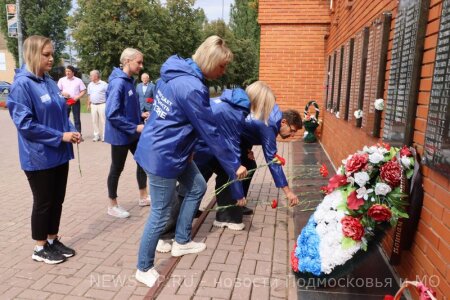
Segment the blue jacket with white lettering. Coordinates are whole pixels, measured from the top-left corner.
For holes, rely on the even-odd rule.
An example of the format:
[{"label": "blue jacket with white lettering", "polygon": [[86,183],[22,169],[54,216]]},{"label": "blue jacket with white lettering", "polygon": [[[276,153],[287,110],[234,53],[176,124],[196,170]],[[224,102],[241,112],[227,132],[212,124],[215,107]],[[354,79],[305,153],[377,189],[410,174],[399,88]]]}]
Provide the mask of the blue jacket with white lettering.
[{"label": "blue jacket with white lettering", "polygon": [[112,145],[128,145],[139,139],[139,134],[136,130],[137,125],[141,124],[141,117],[139,100],[134,85],[134,79],[130,77],[119,68],[114,68],[113,71],[109,77],[109,82],[106,94],[106,106],[105,113],[106,117],[105,128],[105,142],[109,143]]},{"label": "blue jacket with white lettering", "polygon": [[19,153],[21,168],[26,171],[32,171],[49,169],[63,164],[74,158],[72,145],[62,141],[64,132],[77,132],[67,115],[67,107],[65,98],[61,95],[60,91],[53,79],[47,73],[41,78],[28,71],[24,64],[21,69],[16,69],[16,73],[7,102],[8,109],[12,119],[18,130],[18,137]]},{"label": "blue jacket with white lettering", "polygon": [[[143,131],[134,158],[148,173],[167,178],[177,178],[187,166],[188,160],[194,150],[195,144],[200,136],[210,148],[212,153],[216,156],[227,174],[232,179],[236,178],[235,174],[241,163],[219,132],[209,102],[209,90],[203,82],[204,78],[200,69],[194,61],[173,55],[163,65],[161,69],[161,79],[157,81],[154,98],[154,109]],[[240,199],[244,197],[242,186],[239,182],[231,184],[233,199]]]},{"label": "blue jacket with white lettering", "polygon": [[[226,89],[220,97],[210,99],[210,105],[219,129],[220,134],[224,137],[225,141],[229,143],[232,150],[236,157],[240,160],[240,140],[246,116],[249,114],[250,108],[250,101],[245,91],[239,88],[237,88],[232,90]],[[200,167],[208,164],[214,156],[209,147],[201,137],[195,147],[194,162]]]},{"label": "blue jacket with white lettering", "polygon": [[[276,138],[279,133],[280,127],[281,127],[282,113],[279,109],[278,105],[276,103],[269,116],[268,125],[266,125],[263,121],[253,118],[252,115],[247,116],[242,135],[243,142],[248,145],[261,145],[267,163],[273,160],[277,151],[277,147]],[[279,188],[288,186],[286,177],[280,164],[272,163],[269,167],[276,186]]]}]

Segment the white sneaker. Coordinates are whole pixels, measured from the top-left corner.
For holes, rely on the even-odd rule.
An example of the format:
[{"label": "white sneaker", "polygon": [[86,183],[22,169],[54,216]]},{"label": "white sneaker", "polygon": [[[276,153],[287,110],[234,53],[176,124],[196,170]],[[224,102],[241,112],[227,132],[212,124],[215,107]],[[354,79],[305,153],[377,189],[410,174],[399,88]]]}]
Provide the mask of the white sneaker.
[{"label": "white sneaker", "polygon": [[199,253],[206,249],[206,244],[192,241],[185,244],[178,244],[175,240],[172,245],[171,254],[171,255],[176,257],[181,256],[187,254]]},{"label": "white sneaker", "polygon": [[96,142],[100,140],[100,137],[98,136],[94,136],[93,138],[93,142]]},{"label": "white sneaker", "polygon": [[164,253],[170,252],[172,248],[172,245],[168,242],[165,241],[161,239],[159,239],[158,242],[156,249],[157,252]]},{"label": "white sneaker", "polygon": [[129,212],[128,212],[120,206],[116,205],[118,206],[110,207],[108,207],[108,209],[107,213],[112,216],[114,217],[121,218],[127,218],[130,216]]},{"label": "white sneaker", "polygon": [[244,229],[245,228],[245,224],[243,223],[237,223],[221,222],[214,220],[213,225],[213,226],[222,228],[226,227],[231,230],[240,231]]},{"label": "white sneaker", "polygon": [[152,287],[154,286],[159,277],[159,273],[156,271],[155,267],[154,267],[146,272],[145,272],[138,270],[136,272],[135,276],[136,280],[146,285],[151,288]]},{"label": "white sneaker", "polygon": [[138,204],[139,202],[139,206],[143,207],[146,206],[150,206],[151,204],[151,199],[149,194],[147,197],[148,198],[143,199],[139,199]]}]

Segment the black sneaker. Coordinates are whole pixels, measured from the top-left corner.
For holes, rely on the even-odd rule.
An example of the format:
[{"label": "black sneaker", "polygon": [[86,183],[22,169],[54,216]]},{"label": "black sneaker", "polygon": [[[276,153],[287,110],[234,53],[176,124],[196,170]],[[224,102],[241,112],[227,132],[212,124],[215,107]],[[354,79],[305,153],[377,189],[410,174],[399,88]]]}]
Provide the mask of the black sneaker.
[{"label": "black sneaker", "polygon": [[252,215],[253,213],[253,209],[252,209],[248,207],[245,206],[243,207],[242,208],[243,215]]},{"label": "black sneaker", "polygon": [[50,248],[62,254],[65,258],[71,257],[75,255],[75,250],[72,249],[66,246],[62,243],[60,242],[58,238],[56,238],[55,240],[54,238],[53,244],[50,244]]},{"label": "black sneaker", "polygon": [[47,243],[46,242],[43,249],[39,251],[35,250],[32,256],[32,259],[36,261],[48,263],[46,264],[56,264],[64,262],[66,259],[66,257],[60,253],[51,248],[49,244]]}]

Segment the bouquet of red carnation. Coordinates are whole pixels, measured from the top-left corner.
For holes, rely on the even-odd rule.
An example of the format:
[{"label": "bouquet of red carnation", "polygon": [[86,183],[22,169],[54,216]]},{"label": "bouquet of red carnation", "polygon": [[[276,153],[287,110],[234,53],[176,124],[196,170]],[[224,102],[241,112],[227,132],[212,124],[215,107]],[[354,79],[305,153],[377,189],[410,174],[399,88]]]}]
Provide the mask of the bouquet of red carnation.
[{"label": "bouquet of red carnation", "polygon": [[76,102],[73,98],[69,98],[66,100],[66,104],[69,106],[73,106],[72,105],[76,104],[77,100]]},{"label": "bouquet of red carnation", "polygon": [[154,99],[150,97],[148,98],[146,98],[146,102],[152,104],[154,101]]}]

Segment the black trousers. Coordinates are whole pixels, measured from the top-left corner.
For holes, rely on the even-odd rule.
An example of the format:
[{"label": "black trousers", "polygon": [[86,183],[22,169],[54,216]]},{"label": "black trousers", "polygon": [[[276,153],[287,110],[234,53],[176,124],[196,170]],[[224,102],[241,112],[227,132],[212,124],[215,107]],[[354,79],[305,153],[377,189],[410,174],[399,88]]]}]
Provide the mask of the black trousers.
[{"label": "black trousers", "polygon": [[35,240],[47,240],[47,236],[50,235],[58,234],[62,210],[62,205],[64,201],[66,190],[69,166],[69,162],[49,169],[34,171],[25,171],[33,196],[33,205],[31,219],[32,238]]},{"label": "black trousers", "polygon": [[70,116],[70,112],[72,111],[73,113],[74,123],[75,127],[80,134],[81,132],[81,118],[80,120],[81,105],[79,99],[76,103],[71,106],[68,107],[68,116]]},{"label": "black trousers", "polygon": [[[255,161],[248,158],[248,152],[252,150],[252,146],[250,145],[242,144],[241,147],[241,165],[243,165],[248,170],[256,169],[257,165]],[[248,179],[242,181],[243,185],[244,193],[245,197],[247,198],[252,178],[253,178],[254,172],[254,171],[247,175]]]},{"label": "black trousers", "polygon": [[[108,177],[107,181],[108,191],[108,195],[110,199],[117,199],[117,190],[118,186],[119,178],[123,170],[126,160],[128,152],[129,151],[134,155],[137,146],[138,140],[130,144],[118,146],[111,145],[111,156],[112,160]],[[147,185],[147,176],[144,170],[137,163],[136,175],[139,189],[144,189]]]}]

